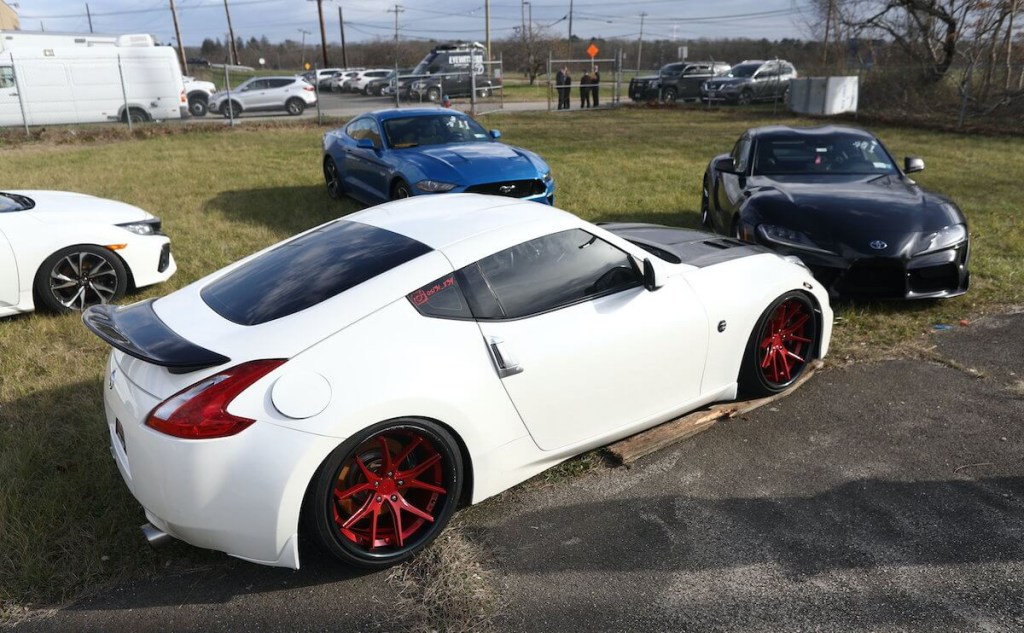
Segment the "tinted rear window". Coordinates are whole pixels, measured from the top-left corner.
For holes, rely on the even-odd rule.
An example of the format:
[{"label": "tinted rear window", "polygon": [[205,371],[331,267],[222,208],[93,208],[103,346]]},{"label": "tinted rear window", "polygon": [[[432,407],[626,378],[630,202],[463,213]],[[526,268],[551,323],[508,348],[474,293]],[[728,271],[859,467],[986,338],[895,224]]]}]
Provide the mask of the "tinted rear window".
[{"label": "tinted rear window", "polygon": [[257,325],[304,310],[430,251],[430,247],[404,236],[382,229],[351,221],[336,221],[269,251],[240,267],[202,290],[201,295],[210,308],[226,319],[242,325]]}]

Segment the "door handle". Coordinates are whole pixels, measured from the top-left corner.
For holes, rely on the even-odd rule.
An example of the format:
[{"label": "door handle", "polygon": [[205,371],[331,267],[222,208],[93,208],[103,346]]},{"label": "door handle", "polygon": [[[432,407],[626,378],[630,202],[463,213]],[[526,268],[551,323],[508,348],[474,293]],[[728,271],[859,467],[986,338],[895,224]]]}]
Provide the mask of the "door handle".
[{"label": "door handle", "polygon": [[515,358],[511,356],[503,340],[498,337],[489,337],[488,342],[492,359],[496,367],[499,378],[504,378],[524,372],[522,367]]}]

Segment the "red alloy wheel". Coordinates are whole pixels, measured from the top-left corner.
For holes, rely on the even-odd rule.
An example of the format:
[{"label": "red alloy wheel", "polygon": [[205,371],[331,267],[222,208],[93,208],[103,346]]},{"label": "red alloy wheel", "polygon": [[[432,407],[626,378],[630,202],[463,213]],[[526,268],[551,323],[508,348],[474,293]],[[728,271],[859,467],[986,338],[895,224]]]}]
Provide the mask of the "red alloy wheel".
[{"label": "red alloy wheel", "polygon": [[787,386],[796,380],[802,372],[813,352],[813,342],[815,334],[815,321],[811,308],[804,299],[788,298],[779,304],[761,329],[757,351],[758,366],[763,380],[769,388],[774,390]]},{"label": "red alloy wheel", "polygon": [[439,500],[446,494],[441,453],[423,436],[404,430],[381,433],[365,441],[341,468],[334,490],[334,522],[341,536],[369,552],[383,548],[402,548],[437,518],[435,511]]}]

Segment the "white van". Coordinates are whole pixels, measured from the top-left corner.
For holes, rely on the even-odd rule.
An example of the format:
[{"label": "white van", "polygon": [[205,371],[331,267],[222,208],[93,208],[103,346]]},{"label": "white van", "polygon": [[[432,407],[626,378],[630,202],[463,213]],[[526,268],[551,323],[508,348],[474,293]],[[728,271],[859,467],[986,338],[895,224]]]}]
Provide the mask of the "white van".
[{"label": "white van", "polygon": [[0,126],[8,126],[125,121],[130,117],[133,122],[182,118],[188,116],[188,104],[179,63],[174,48],[155,45],[149,35],[88,36],[0,31]]}]

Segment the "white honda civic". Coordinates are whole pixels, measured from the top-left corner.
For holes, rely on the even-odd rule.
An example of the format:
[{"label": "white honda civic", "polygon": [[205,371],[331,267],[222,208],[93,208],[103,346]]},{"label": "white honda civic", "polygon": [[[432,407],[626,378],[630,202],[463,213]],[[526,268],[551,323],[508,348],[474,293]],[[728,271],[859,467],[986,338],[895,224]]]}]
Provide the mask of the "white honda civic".
[{"label": "white honda civic", "polygon": [[0,195],[0,317],[32,311],[41,305],[55,312],[81,310],[91,305],[117,301],[129,290],[165,281],[175,272],[176,266],[171,251],[169,238],[162,234],[160,220],[148,212],[128,204],[82,194],[57,191],[2,191]]},{"label": "white honda civic", "polygon": [[84,313],[85,324],[113,347],[103,386],[113,457],[128,487],[145,510],[150,536],[169,536],[260,564],[298,568],[300,522],[329,551],[346,563],[376,569],[408,558],[438,535],[459,505],[479,502],[573,455],[627,436],[714,401],[782,391],[828,350],[832,317],[827,295],[804,267],[755,245],[695,231],[641,224],[593,225],[558,209],[509,198],[459,194],[417,197],[389,203],[334,220],[250,256],[165,297],[124,307],[94,306]]}]

